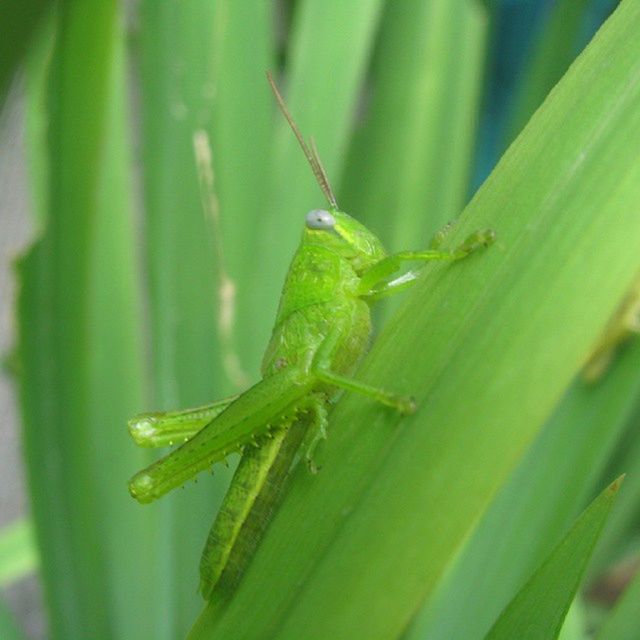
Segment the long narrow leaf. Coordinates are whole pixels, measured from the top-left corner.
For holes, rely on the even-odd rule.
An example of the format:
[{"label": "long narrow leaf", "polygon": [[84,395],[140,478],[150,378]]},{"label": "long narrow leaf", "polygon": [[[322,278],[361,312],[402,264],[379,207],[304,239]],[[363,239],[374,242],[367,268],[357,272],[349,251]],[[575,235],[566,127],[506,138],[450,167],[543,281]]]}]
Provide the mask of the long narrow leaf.
[{"label": "long narrow leaf", "polygon": [[[126,428],[127,419],[139,408],[146,391],[142,353],[142,307],[140,300],[138,254],[135,250],[134,221],[132,202],[131,155],[126,117],[126,70],[123,32],[117,30],[111,70],[105,139],[99,160],[101,169],[96,212],[91,231],[91,251],[88,325],[90,362],[87,382],[91,400],[89,412],[96,462],[97,500],[102,513],[102,546],[107,550],[109,590],[103,597],[108,603],[115,637],[142,640],[151,636],[158,637],[163,604],[159,595],[163,587],[162,575],[158,571],[165,550],[160,546],[157,532],[161,525],[155,513],[149,510],[143,511],[129,496],[123,483],[114,482],[114,478],[126,479],[135,469],[149,462],[150,455],[133,447]],[[142,617],[136,611],[146,611]]]},{"label": "long narrow leaf", "polygon": [[[47,149],[50,175],[46,233],[20,265],[22,288],[19,301],[20,353],[22,368],[21,400],[25,425],[24,444],[34,517],[42,561],[53,638],[108,638],[111,626],[110,613],[104,597],[109,593],[105,551],[100,532],[103,516],[96,479],[92,440],[89,338],[92,229],[96,219],[102,152],[106,131],[106,114],[118,14],[112,1],[61,4],[48,95],[49,124]],[[74,54],[81,49],[92,62],[90,68]]]},{"label": "long narrow leaf", "polygon": [[587,0],[561,0],[551,6],[542,31],[536,39],[533,51],[529,58],[529,62],[522,75],[523,79],[518,88],[512,110],[508,133],[508,142],[515,137],[554,85],[562,76],[575,56],[578,45],[578,36],[583,25],[588,5],[592,4]]},{"label": "long narrow leaf", "polygon": [[[242,335],[248,333],[246,317],[242,322],[239,335],[232,335],[235,285],[245,316],[253,299],[246,286],[254,243],[247,237],[247,253],[240,258],[229,258],[228,246],[238,245],[248,228],[255,237],[261,229],[249,228],[248,216],[254,216],[264,197],[266,178],[260,166],[267,152],[270,115],[265,70],[269,56],[269,23],[263,2],[234,3],[199,0],[186,5],[149,1],[141,3],[141,60],[146,260],[148,277],[150,333],[153,374],[153,409],[176,408],[201,404],[237,391],[241,368],[240,354],[255,364],[254,334],[247,335],[245,347]],[[198,558],[230,474],[223,471],[210,480],[179,495],[174,495],[146,509],[162,514],[163,565],[161,569],[164,607],[159,632],[169,639],[184,634],[201,603],[196,593]],[[204,171],[212,171],[212,184],[202,193],[194,143],[197,139],[204,150]],[[242,50],[255,52],[245,61],[245,71],[235,76],[227,65],[232,56],[242,57]],[[251,122],[255,125],[255,139],[245,136]]]},{"label": "long narrow leaf", "polygon": [[12,77],[27,52],[34,34],[42,24],[47,11],[51,9],[53,4],[50,0],[18,0],[0,3],[0,22],[2,26],[3,36],[0,40],[0,107],[3,102]]},{"label": "long narrow leaf", "polygon": [[[553,409],[637,272],[640,229],[635,203],[640,196],[640,164],[633,142],[640,134],[640,43],[635,35],[640,25],[640,6],[625,1],[593,41],[527,127],[466,210],[453,242],[476,227],[493,226],[500,237],[497,246],[463,264],[431,270],[380,338],[360,374],[375,385],[415,392],[421,409],[408,420],[349,395],[333,410],[331,438],[318,457],[324,472],[311,479],[302,468],[293,479],[292,488],[229,607],[216,621],[205,612],[190,637],[241,635],[247,638],[395,637],[405,627],[421,601],[429,596],[475,521]],[[263,589],[266,575],[270,576],[269,589]]]},{"label": "long narrow leaf", "polygon": [[[256,312],[261,297],[255,286],[256,273],[269,272],[269,264],[262,264],[257,271],[253,258],[261,248],[264,229],[265,200],[269,185],[267,162],[272,149],[273,97],[266,81],[265,70],[274,68],[275,60],[270,5],[260,0],[243,1],[224,0],[215,3],[214,31],[212,60],[215,94],[211,132],[215,191],[219,202],[220,230],[212,245],[212,252],[218,251],[235,289],[236,299],[229,298],[223,284],[219,284],[219,319],[227,318],[226,323],[219,320],[218,329],[225,374],[237,388],[244,387],[257,375],[264,346],[261,337],[267,322],[258,322],[260,318]],[[234,358],[238,360],[241,370],[234,370]],[[277,244],[271,248],[277,252]]]},{"label": "long narrow leaf", "polygon": [[609,512],[621,482],[620,478],[607,488],[589,507],[581,516],[569,532],[544,563],[510,603],[487,635],[486,640],[505,640],[515,638],[526,640],[555,640],[559,635],[561,627],[576,591],[588,560]]},{"label": "long narrow leaf", "polygon": [[5,640],[25,640],[25,636],[20,632],[16,626],[12,616],[10,614],[6,609],[4,603],[0,601],[0,636]]},{"label": "long narrow leaf", "polygon": [[[640,388],[640,343],[624,352],[601,381],[587,385],[580,377],[572,386],[506,485],[502,488],[437,593],[416,621],[406,639],[428,638],[432,640],[462,637],[468,640],[482,638],[514,593],[561,537],[587,501],[632,413]],[[455,612],[465,610],[465,616],[457,616]]]},{"label": "long narrow leaf", "polygon": [[593,576],[605,569],[608,563],[615,562],[621,559],[620,557],[637,538],[640,521],[640,434],[638,434],[638,423],[640,417],[637,404],[629,425],[629,431],[620,442],[621,451],[617,452],[611,467],[616,470],[620,469],[627,474],[628,479],[613,510],[594,556],[594,560],[590,572]]},{"label": "long narrow leaf", "polygon": [[381,31],[372,73],[370,102],[364,127],[356,136],[343,184],[345,210],[351,211],[388,240],[391,248],[396,249],[425,245],[435,230],[451,220],[460,212],[468,198],[470,166],[479,104],[480,82],[487,24],[484,12],[476,2],[440,0],[429,2],[417,1],[387,4],[381,22]]}]

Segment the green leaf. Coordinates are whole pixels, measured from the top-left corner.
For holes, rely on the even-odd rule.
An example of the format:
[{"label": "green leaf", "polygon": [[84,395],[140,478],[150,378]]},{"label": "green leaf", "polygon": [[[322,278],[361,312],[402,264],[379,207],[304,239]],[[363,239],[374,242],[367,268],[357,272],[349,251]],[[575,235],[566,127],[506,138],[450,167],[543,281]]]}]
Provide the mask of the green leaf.
[{"label": "green leaf", "polygon": [[520,131],[536,108],[540,105],[548,93],[562,76],[575,57],[579,41],[580,30],[584,27],[585,14],[589,4],[588,0],[561,0],[551,5],[541,32],[534,42],[534,49],[530,56],[515,97],[509,128],[508,141],[512,140]]},{"label": "green leaf", "polygon": [[339,204],[388,240],[389,248],[397,250],[424,245],[435,231],[458,215],[468,198],[470,165],[472,161],[487,24],[485,13],[475,2],[442,0],[428,2],[413,0],[409,2],[386,4],[373,63],[370,100],[362,129],[355,135]]},{"label": "green leaf", "polygon": [[[139,54],[141,61],[145,228],[145,289],[149,294],[149,332],[152,369],[152,403],[137,410],[180,408],[202,404],[237,390],[233,375],[246,360],[254,367],[258,357],[249,319],[254,318],[250,268],[255,264],[245,256],[255,253],[255,239],[261,230],[250,219],[261,207],[267,183],[263,165],[268,152],[271,123],[271,104],[265,74],[271,55],[269,15],[263,2],[215,2],[199,0],[187,4],[150,1],[141,2]],[[201,604],[195,587],[198,583],[198,556],[231,474],[224,469],[209,480],[146,508],[160,517],[159,534],[164,548],[158,582],[163,592],[158,632],[168,639],[183,636]],[[208,135],[213,159],[213,196],[219,204],[220,224],[213,223],[203,208],[194,148],[194,136]],[[247,242],[247,252],[229,256],[226,248]],[[237,295],[237,309],[228,295],[231,289],[224,277],[233,278]],[[242,60],[245,51],[254,51],[240,66],[229,66],[229,59]],[[234,324],[233,316],[243,316],[239,327]],[[229,327],[237,328],[238,334],[230,334]]]},{"label": "green leaf", "polygon": [[[90,275],[91,281],[87,298],[90,359],[87,382],[90,394],[90,423],[95,426],[91,441],[96,454],[94,475],[98,484],[97,496],[103,519],[101,534],[108,561],[109,593],[104,595],[110,610],[115,637],[138,638],[159,637],[164,604],[160,596],[164,586],[162,573],[158,569],[166,551],[157,532],[162,524],[154,511],[142,511],[121,483],[113,482],[114,478],[126,478],[141,465],[149,464],[151,454],[133,447],[126,428],[127,419],[141,407],[146,390],[143,361],[142,314],[139,285],[139,265],[135,244],[131,175],[131,153],[126,119],[126,75],[123,32],[117,32],[110,78],[105,140],[100,158],[101,174],[97,194],[97,205],[92,227]],[[135,613],[142,610],[148,612],[144,617]]]},{"label": "green leaf", "polygon": [[[221,251],[221,259],[235,288],[235,308],[223,299],[221,285],[217,283],[219,305],[218,316],[222,317],[229,308],[233,313],[228,330],[218,323],[218,336],[222,353],[223,372],[237,390],[248,385],[247,375],[252,378],[257,375],[264,346],[256,327],[267,322],[257,322],[256,312],[258,294],[255,286],[256,270],[254,261],[246,258],[257,253],[262,245],[262,224],[265,199],[269,186],[269,172],[265,164],[272,151],[273,115],[273,99],[264,71],[274,68],[275,60],[270,4],[255,0],[237,3],[233,0],[223,0],[215,3],[215,32],[212,39],[212,73],[215,89],[211,128],[211,142],[213,153],[214,185],[220,208],[220,230],[210,250]],[[233,357],[239,361],[242,370],[238,372],[233,369]]]},{"label": "green leaf", "polygon": [[55,20],[55,48],[51,57],[43,51],[29,84],[32,100],[30,143],[31,166],[40,169],[34,186],[42,235],[19,265],[21,288],[18,308],[21,374],[20,389],[24,426],[24,444],[34,520],[53,638],[150,637],[155,626],[157,600],[154,575],[147,569],[159,554],[152,532],[158,527],[150,512],[142,513],[127,495],[123,479],[146,458],[130,446],[126,433],[126,418],[140,406],[143,382],[136,269],[132,227],[127,136],[125,121],[123,38],[115,2],[62,3]]},{"label": "green leaf", "polygon": [[603,626],[597,635],[598,640],[634,640],[640,627],[640,611],[638,605],[640,598],[640,573],[637,573],[631,584],[627,587],[622,597],[608,617]]},{"label": "green leaf", "polygon": [[[509,480],[501,489],[434,596],[415,620],[405,640],[427,638],[434,640],[461,637],[470,640],[483,638],[499,614],[522,583],[545,558],[591,497],[614,447],[632,415],[640,389],[640,342],[625,350],[602,380],[595,384],[587,384],[580,378],[575,381]],[[609,519],[610,524],[626,488],[626,484]],[[463,611],[466,615],[458,616],[455,611]]]},{"label": "green leaf", "polygon": [[465,211],[452,243],[473,229],[490,226],[497,230],[497,245],[459,265],[433,267],[381,335],[358,375],[376,385],[415,393],[420,406],[416,416],[404,419],[353,396],[345,396],[332,413],[330,437],[317,459],[324,471],[312,478],[301,468],[234,598],[216,619],[205,609],[190,638],[226,637],[387,638],[400,634],[425,598],[429,597],[482,512],[551,413],[637,272],[640,225],[636,204],[640,195],[640,163],[633,141],[640,137],[640,6],[626,1],[606,24],[525,129]]},{"label": "green leaf", "polygon": [[[20,349],[23,371],[21,394],[30,489],[34,500],[33,510],[43,561],[42,566],[54,637],[80,638],[93,626],[97,638],[105,636],[110,623],[101,595],[106,593],[106,560],[99,533],[100,520],[95,499],[98,490],[94,479],[88,423],[89,414],[88,363],[86,314],[88,310],[90,225],[95,213],[100,147],[105,131],[105,99],[112,53],[115,12],[113,3],[88,2],[82,7],[68,5],[60,9],[58,35],[51,74],[49,150],[51,163],[49,228],[47,233],[20,265],[22,288],[19,301]],[[90,75],[73,54],[76,48],[83,48],[93,61]],[[88,28],[84,11],[96,12]],[[64,588],[60,588],[60,576],[66,576]],[[73,491],[83,485],[84,492]]]},{"label": "green leaf", "polygon": [[10,613],[6,609],[4,603],[0,600],[0,636],[5,640],[24,640],[25,636],[19,631]]},{"label": "green leaf", "polygon": [[575,598],[569,609],[566,616],[559,636],[559,640],[587,640],[586,627],[584,617],[584,608],[580,599]]},{"label": "green leaf", "polygon": [[0,585],[5,585],[34,571],[38,565],[38,557],[33,536],[32,524],[29,520],[23,519],[14,522],[0,530]]},{"label": "green leaf", "polygon": [[638,538],[638,527],[640,520],[640,437],[637,431],[638,417],[638,404],[629,422],[628,432],[620,439],[619,450],[613,458],[611,469],[626,473],[628,478],[613,510],[599,544],[594,554],[594,559],[590,568],[590,575],[594,576],[606,569],[607,565],[620,560],[630,546],[636,547]]},{"label": "green leaf", "polygon": [[43,21],[45,15],[53,6],[52,0],[23,0],[11,1],[0,2],[0,22],[3,32],[3,36],[0,40],[0,107],[4,101],[11,80],[18,66],[27,52],[32,39]]},{"label": "green leaf", "polygon": [[572,528],[547,559],[509,604],[488,634],[485,640],[496,640],[518,638],[525,640],[553,640],[558,637],[563,622],[578,587],[587,562],[600,533],[621,483],[619,478],[607,488],[588,508],[580,517]]}]

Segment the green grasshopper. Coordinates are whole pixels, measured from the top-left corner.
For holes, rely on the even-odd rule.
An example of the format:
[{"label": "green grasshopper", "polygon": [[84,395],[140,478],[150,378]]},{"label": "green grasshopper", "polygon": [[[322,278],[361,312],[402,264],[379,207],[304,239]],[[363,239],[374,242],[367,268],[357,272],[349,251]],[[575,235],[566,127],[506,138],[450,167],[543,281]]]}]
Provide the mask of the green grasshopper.
[{"label": "green grasshopper", "polygon": [[357,393],[407,415],[416,409],[413,399],[368,385],[349,375],[367,349],[371,331],[370,303],[413,285],[420,273],[410,270],[395,276],[406,261],[459,260],[494,240],[493,230],[472,232],[456,249],[443,249],[446,229],[436,234],[428,250],[388,255],[379,239],[363,225],[339,209],[313,140],[306,144],[271,76],[267,75],[277,102],[299,143],[329,205],[327,209],[317,209],[307,213],[301,243],[294,256],[286,278],[272,335],[262,362],[262,380],[239,395],[188,411],[140,414],[129,422],[130,433],[138,445],[157,447],[183,442],[179,448],[134,476],[129,483],[130,494],[141,503],[149,503],[235,452],[243,452],[229,489],[207,539],[200,565],[200,591],[205,599],[230,592],[240,578],[283,493],[287,476],[302,456],[314,473],[314,449],[327,433],[328,409],[341,389]]}]

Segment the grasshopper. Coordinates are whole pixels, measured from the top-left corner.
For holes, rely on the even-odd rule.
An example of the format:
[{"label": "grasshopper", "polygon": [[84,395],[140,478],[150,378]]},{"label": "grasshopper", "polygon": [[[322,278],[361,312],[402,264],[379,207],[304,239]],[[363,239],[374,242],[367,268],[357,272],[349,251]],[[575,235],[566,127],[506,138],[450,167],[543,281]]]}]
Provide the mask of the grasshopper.
[{"label": "grasshopper", "polygon": [[350,375],[367,348],[371,331],[371,303],[408,287],[415,282],[420,272],[409,270],[396,276],[404,263],[437,260],[456,261],[493,242],[493,230],[475,231],[454,249],[443,248],[447,228],[436,234],[428,249],[388,254],[379,239],[361,223],[340,210],[313,140],[306,143],[269,73],[268,76],[274,95],[303,152],[328,203],[328,208],[312,210],[306,216],[301,243],[293,258],[284,285],[272,335],[262,362],[262,380],[241,394],[205,406],[183,411],[139,414],[129,422],[129,430],[137,445],[159,447],[183,442],[176,450],[133,476],[129,483],[130,494],[141,503],[151,502],[238,450],[243,453],[228,491],[210,531],[200,563],[200,591],[207,601],[216,593],[224,596],[237,584],[284,491],[286,476],[302,456],[315,473],[314,449],[327,436],[328,410],[340,390],[358,393],[406,415],[416,410],[413,399],[365,384]]}]

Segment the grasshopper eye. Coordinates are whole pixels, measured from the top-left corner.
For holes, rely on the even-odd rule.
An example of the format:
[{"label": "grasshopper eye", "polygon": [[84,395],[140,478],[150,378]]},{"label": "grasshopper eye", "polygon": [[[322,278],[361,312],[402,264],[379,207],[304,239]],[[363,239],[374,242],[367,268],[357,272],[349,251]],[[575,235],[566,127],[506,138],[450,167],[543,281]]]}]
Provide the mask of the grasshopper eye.
[{"label": "grasshopper eye", "polygon": [[329,230],[333,229],[336,223],[335,218],[326,210],[317,209],[311,211],[306,215],[305,222],[307,228],[315,230]]}]

